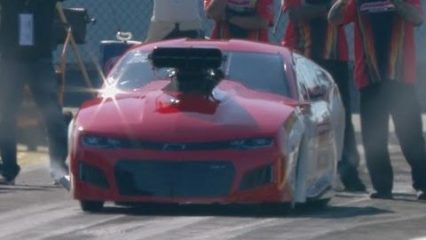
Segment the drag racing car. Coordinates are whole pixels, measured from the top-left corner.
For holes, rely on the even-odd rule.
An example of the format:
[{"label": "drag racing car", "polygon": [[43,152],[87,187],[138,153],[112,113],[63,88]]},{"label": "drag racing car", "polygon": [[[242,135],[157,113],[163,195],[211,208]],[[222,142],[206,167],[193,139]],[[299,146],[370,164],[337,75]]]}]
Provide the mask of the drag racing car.
[{"label": "drag racing car", "polygon": [[291,205],[315,202],[327,203],[333,195],[333,186],[335,182],[337,161],[341,153],[344,123],[344,111],[336,84],[327,72],[310,60],[279,46],[242,40],[220,41],[178,39],[136,46],[126,52],[108,74],[106,82],[97,97],[84,103],[75,116],[69,128],[71,189],[74,198],[80,201],[82,210],[91,212],[100,211],[106,202],[121,203],[216,204],[285,203]]}]

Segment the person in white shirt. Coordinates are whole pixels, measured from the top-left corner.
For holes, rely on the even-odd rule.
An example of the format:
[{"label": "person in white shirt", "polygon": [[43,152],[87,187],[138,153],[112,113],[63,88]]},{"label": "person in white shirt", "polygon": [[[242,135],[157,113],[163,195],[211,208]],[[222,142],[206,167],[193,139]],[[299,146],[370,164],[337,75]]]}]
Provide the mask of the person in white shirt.
[{"label": "person in white shirt", "polygon": [[200,15],[200,0],[154,0],[153,12],[149,29],[145,42],[152,42],[166,39],[170,39],[183,37],[194,38],[203,38],[204,34],[202,28],[202,21]]}]

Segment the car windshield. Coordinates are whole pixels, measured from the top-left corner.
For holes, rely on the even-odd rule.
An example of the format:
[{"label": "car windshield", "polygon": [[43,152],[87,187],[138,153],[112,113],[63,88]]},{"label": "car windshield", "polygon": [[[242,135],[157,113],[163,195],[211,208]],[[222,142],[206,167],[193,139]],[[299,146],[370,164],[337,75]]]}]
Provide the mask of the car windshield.
[{"label": "car windshield", "polygon": [[[222,68],[227,79],[238,82],[251,89],[273,93],[286,96],[290,96],[287,78],[283,68],[284,64],[280,54],[241,52],[233,51],[235,52],[224,52],[225,58]],[[155,80],[168,80],[172,69],[154,69],[148,59],[148,52],[138,51],[133,51],[128,53],[112,71],[110,75],[110,79],[117,83],[117,87],[122,90],[129,90],[143,87],[148,83]]]}]

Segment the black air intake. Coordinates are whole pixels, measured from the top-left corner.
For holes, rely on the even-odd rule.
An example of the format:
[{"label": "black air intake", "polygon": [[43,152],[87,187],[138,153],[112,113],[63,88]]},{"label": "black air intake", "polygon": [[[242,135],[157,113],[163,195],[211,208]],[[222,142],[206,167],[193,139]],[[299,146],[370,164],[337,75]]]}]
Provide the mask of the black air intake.
[{"label": "black air intake", "polygon": [[100,188],[106,189],[110,188],[106,177],[103,171],[97,167],[90,165],[83,163],[85,162],[80,162],[78,167],[79,171],[79,180],[80,180],[86,183],[96,186]]},{"label": "black air intake", "polygon": [[172,75],[172,83],[170,87],[183,93],[189,93],[206,95],[210,95],[215,86],[223,79],[224,75],[220,69],[223,59],[222,53],[220,49],[212,48],[195,48],[190,47],[186,48],[157,48],[153,50],[149,57],[153,66],[157,68],[174,68],[175,70]]},{"label": "black air intake", "polygon": [[229,194],[234,177],[235,171],[232,163],[227,161],[170,161],[136,160],[122,160],[117,163],[115,167],[115,176],[119,191],[121,195],[130,196],[145,196],[168,197],[215,197],[224,196]]},{"label": "black air intake", "polygon": [[246,173],[243,178],[240,184],[240,190],[249,190],[272,182],[273,174],[273,170],[272,165],[267,165],[255,169]]}]

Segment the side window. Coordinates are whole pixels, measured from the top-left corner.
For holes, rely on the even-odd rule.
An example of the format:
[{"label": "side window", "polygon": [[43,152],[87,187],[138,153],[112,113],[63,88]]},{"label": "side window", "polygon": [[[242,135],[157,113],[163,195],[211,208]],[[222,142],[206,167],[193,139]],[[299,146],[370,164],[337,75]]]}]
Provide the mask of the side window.
[{"label": "side window", "polygon": [[300,98],[305,101],[310,101],[310,97],[308,91],[308,89],[313,87],[314,84],[315,74],[309,67],[304,57],[300,55],[296,54],[294,54],[295,68],[295,72],[297,79],[298,86]]},{"label": "side window", "polygon": [[303,100],[313,101],[325,98],[331,85],[330,79],[328,73],[326,72],[316,64],[310,60],[300,55],[295,54],[294,58],[295,60],[295,68],[299,86],[299,92],[302,97],[303,95]]},{"label": "side window", "polygon": [[324,69],[317,66],[316,69],[317,75],[317,79],[318,83],[322,88],[329,89],[332,87],[333,83],[333,81],[331,75],[325,70]]},{"label": "side window", "polygon": [[164,80],[168,79],[169,70],[165,68],[159,69],[154,69],[148,59],[148,53],[141,51],[133,51],[126,54],[122,60],[112,69],[109,75],[109,79],[110,83],[116,82],[116,87],[121,90],[129,90],[143,87],[149,83],[155,80]]}]

